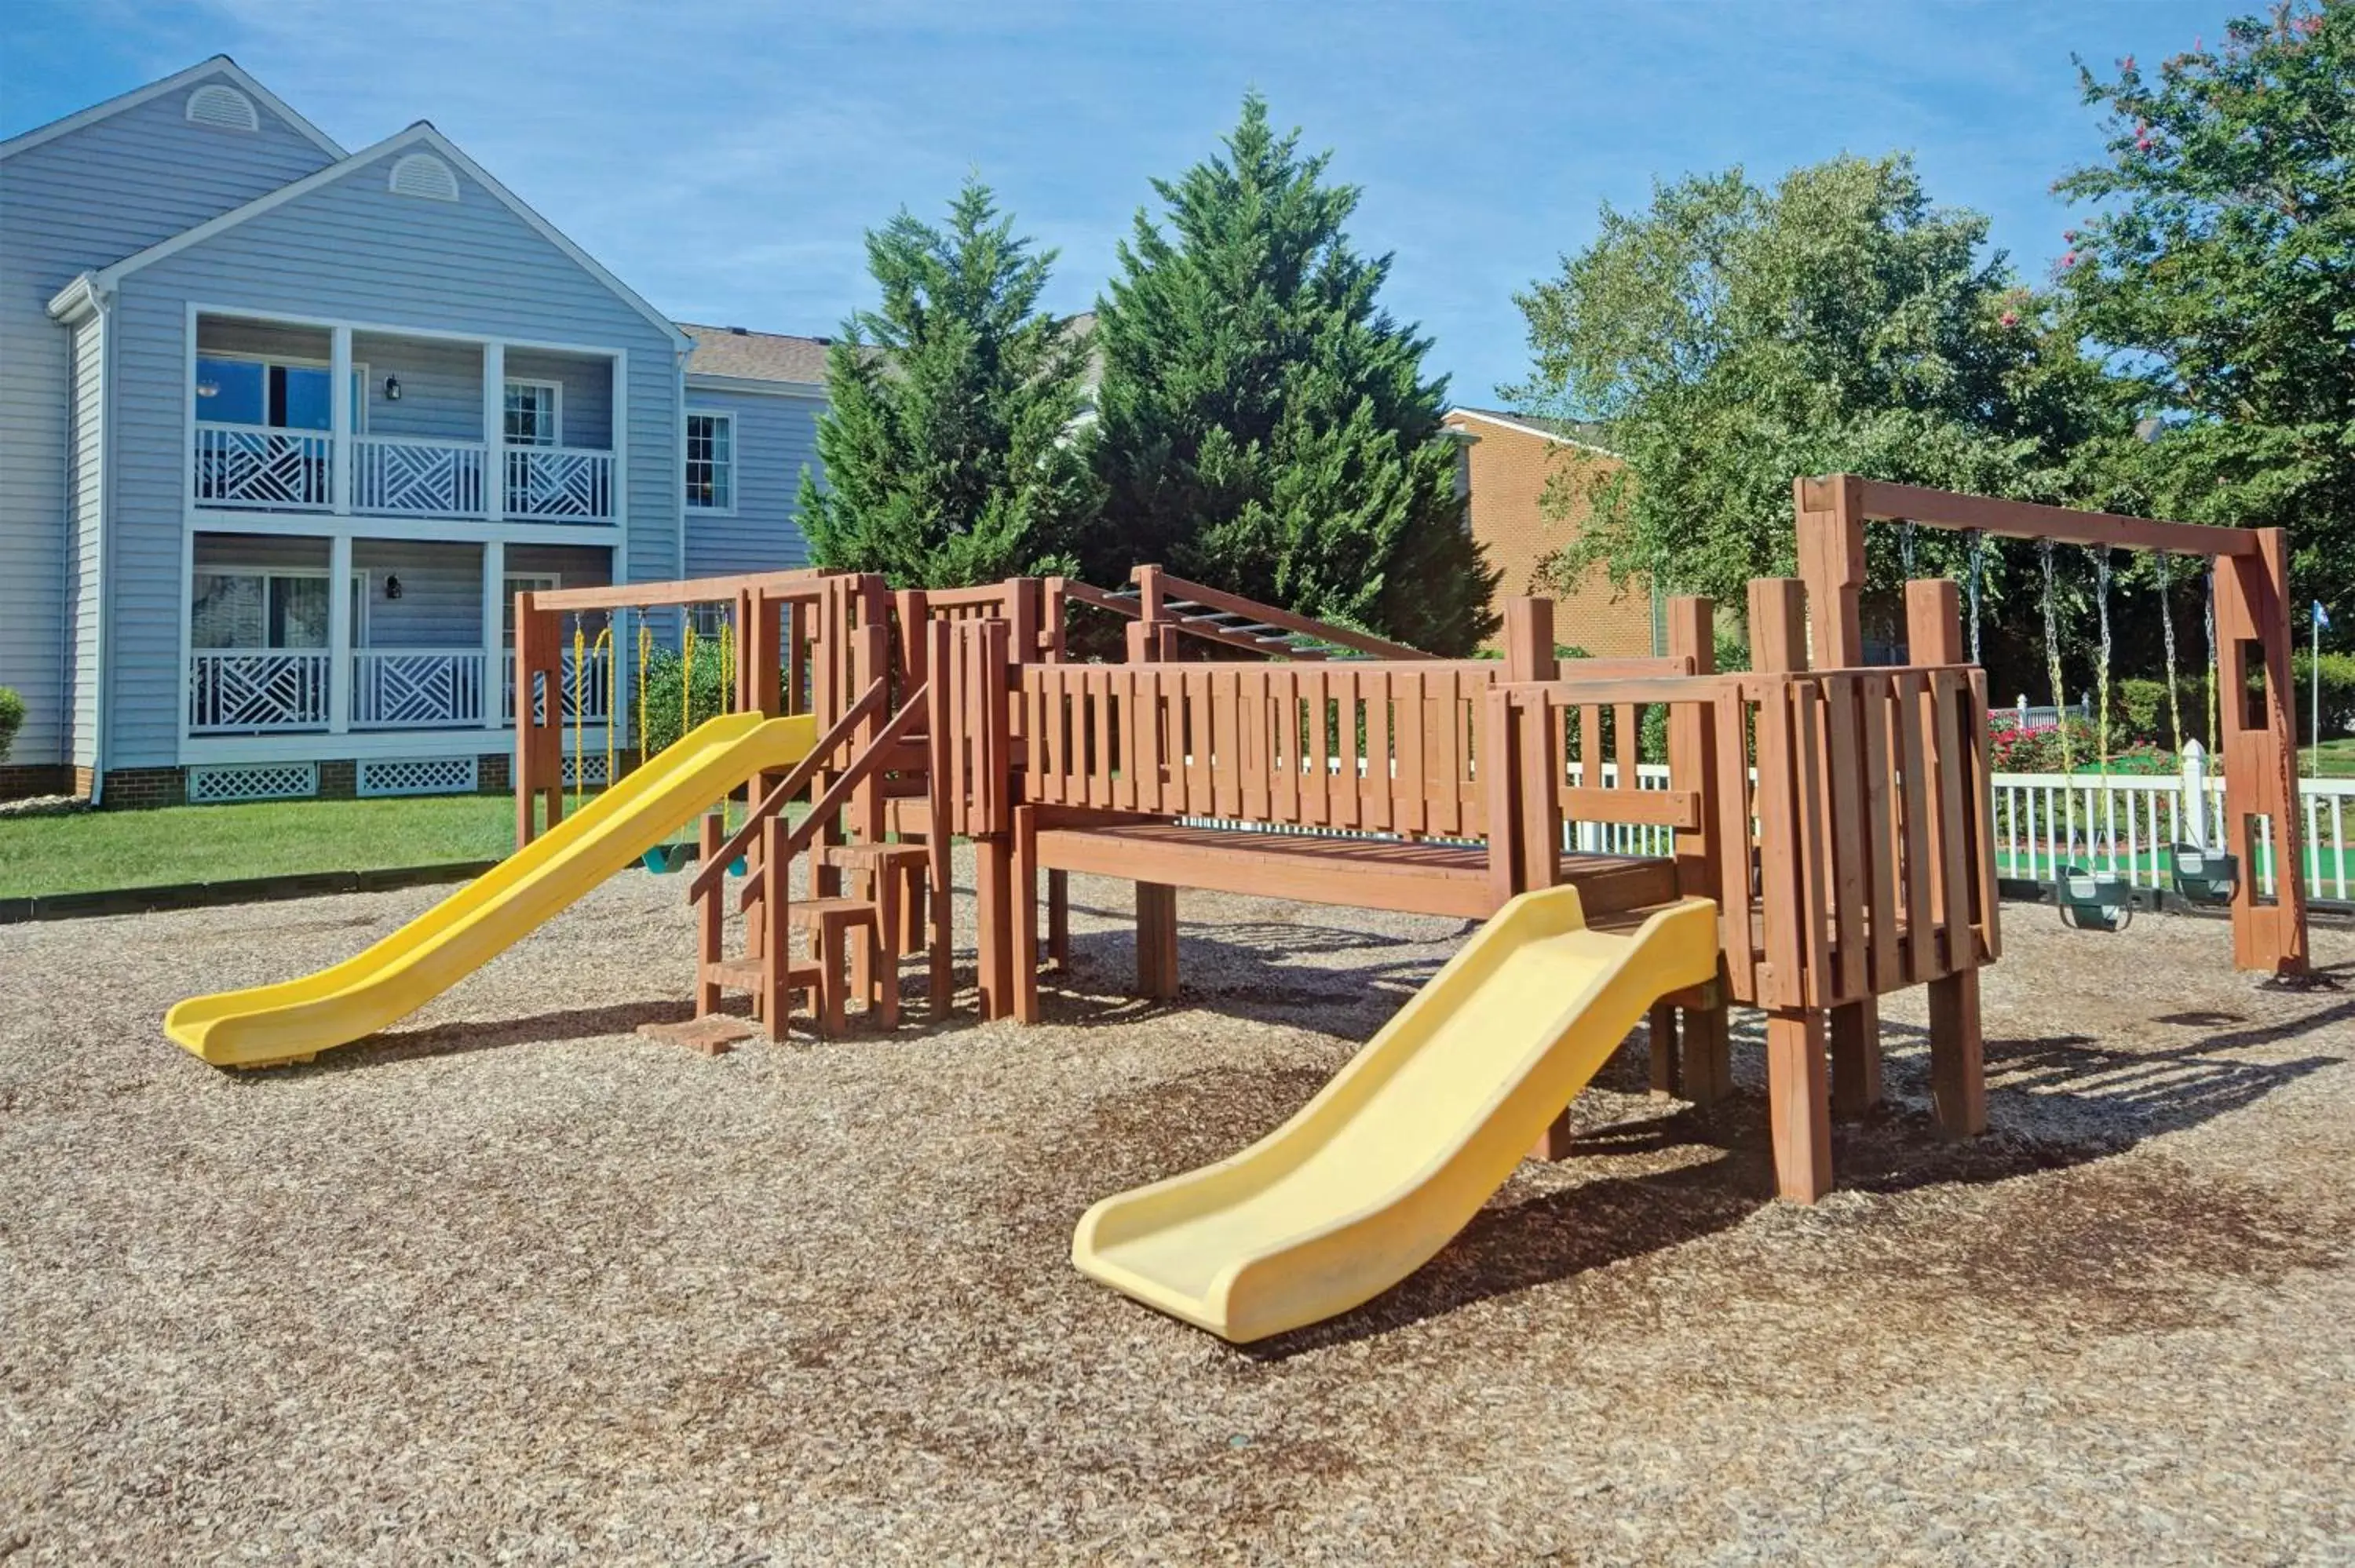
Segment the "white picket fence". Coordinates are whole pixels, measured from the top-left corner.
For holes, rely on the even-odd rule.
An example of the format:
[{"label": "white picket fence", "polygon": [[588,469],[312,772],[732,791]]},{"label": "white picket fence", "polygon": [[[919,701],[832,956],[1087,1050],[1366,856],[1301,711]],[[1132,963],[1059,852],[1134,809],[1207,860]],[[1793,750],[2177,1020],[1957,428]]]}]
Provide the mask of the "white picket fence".
[{"label": "white picket fence", "polygon": [[[2171,886],[2170,846],[2185,842],[2221,850],[2227,842],[2222,777],[2207,772],[2195,742],[2186,754],[2187,775],[2119,776],[1997,773],[1991,779],[1998,874],[2008,879],[2051,884],[2066,864],[2120,876],[2137,888]],[[2300,779],[2303,830],[2301,854],[2309,900],[2348,902],[2355,881],[2355,851],[2347,835],[2355,826],[2355,779]],[[1673,831],[1652,825],[1573,821],[1563,823],[1564,851],[1655,858],[1673,854]],[[2270,824],[2261,821],[2253,875],[2259,895],[2273,895],[2276,880]],[[1344,838],[1376,836],[1340,829],[1298,829],[1208,818],[1186,820],[1192,825]],[[1665,765],[1645,764],[1637,767],[1637,789],[1667,789],[1670,778]],[[1600,786],[1616,787],[1618,768],[1604,765]],[[1569,768],[1572,783],[1583,785],[1581,764]]]},{"label": "white picket fence", "polygon": [[[2118,876],[2135,887],[2163,887],[2170,882],[2169,846],[2184,842],[2221,850],[2227,842],[2224,786],[2221,776],[2208,771],[2195,744],[2187,748],[2182,774],[2132,776],[1998,774],[1992,778],[1998,870],[2006,877],[2050,884],[2065,864]],[[2341,903],[2350,899],[2350,825],[2355,822],[2355,779],[2301,779],[2298,782],[2303,831],[2300,855],[2308,897]],[[2250,874],[2260,895],[2275,894],[2276,876],[2271,821],[2260,818]]]}]

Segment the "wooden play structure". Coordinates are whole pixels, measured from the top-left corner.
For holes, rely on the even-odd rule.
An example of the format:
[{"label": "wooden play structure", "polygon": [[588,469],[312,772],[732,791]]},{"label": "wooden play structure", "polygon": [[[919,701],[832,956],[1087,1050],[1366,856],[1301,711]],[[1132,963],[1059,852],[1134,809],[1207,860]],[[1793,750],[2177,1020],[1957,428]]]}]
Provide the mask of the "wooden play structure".
[{"label": "wooden play structure", "polygon": [[[1673,599],[1659,658],[1561,661],[1549,600],[1508,604],[1500,658],[1447,662],[1143,567],[1117,592],[1053,578],[895,593],[876,577],[805,571],[523,594],[517,604],[517,853],[497,869],[346,963],[304,979],[183,1002],[165,1029],[205,1060],[242,1067],[304,1059],[398,1019],[628,863],[671,869],[692,842],[698,938],[695,1019],[666,1029],[709,1050],[757,1030],[780,1037],[802,999],[821,1034],[898,1021],[904,960],[923,954],[932,1012],[952,1007],[951,842],[975,846],[979,1010],[986,1018],[1039,1019],[1040,973],[1066,958],[1068,875],[1079,871],[1135,885],[1138,991],[1166,998],[1179,985],[1177,890],[1191,887],[1489,921],[1476,966],[1509,975],[1540,1055],[1492,1065],[1517,1085],[1541,1157],[1566,1152],[1567,1062],[1589,1073],[1626,1031],[1594,1035],[1644,974],[1653,1086],[1706,1104],[1730,1092],[1728,1009],[1761,1011],[1778,1190],[1810,1202],[1832,1185],[1830,1127],[1881,1099],[1881,997],[1927,986],[1934,1115],[1944,1133],[1968,1137],[1987,1125],[1977,971],[2000,951],[1984,673],[1968,660],[1955,584],[1942,577],[1903,584],[1903,663],[1863,664],[1866,528],[1880,520],[2110,549],[2156,549],[2212,559],[2231,847],[2245,863],[2262,821],[2278,854],[2275,895],[2202,865],[2218,896],[2229,890],[2238,963],[2273,975],[2301,971],[2307,953],[2293,796],[2286,543],[2280,534],[2150,522],[1828,476],[1795,483],[1799,575],[1748,587],[1749,670],[1715,668],[1715,606]],[[581,754],[584,671],[602,670],[604,713],[628,707],[614,652],[653,647],[657,621],[681,637],[677,743],[630,769]],[[1067,634],[1083,615],[1116,618],[1122,662],[1076,662]],[[1488,1126],[1455,1197],[1476,1189],[1510,1120]],[[1405,1060],[1467,1027],[1422,1012]],[[1553,1019],[1549,999],[1566,984],[1594,988],[1572,1018]],[[698,648],[720,711],[696,705]],[[1714,952],[1691,948],[1696,915],[1716,928]],[[1502,994],[1458,979],[1476,1013]],[[653,716],[641,674],[636,732]]]},{"label": "wooden play structure", "polygon": [[[1661,658],[1559,661],[1549,600],[1508,604],[1501,659],[1444,661],[1142,567],[1118,592],[1050,577],[948,591],[890,591],[878,577],[810,571],[524,595],[518,608],[517,797],[520,842],[561,816],[562,727],[548,718],[569,617],[719,602],[732,633],[735,706],[814,717],[822,736],[798,766],[751,781],[733,822],[711,812],[687,892],[698,912],[698,1025],[705,1039],[746,1031],[722,1007],[738,991],[773,1035],[805,995],[822,1033],[843,1029],[854,1002],[895,1022],[902,959],[926,954],[932,1007],[951,1005],[948,840],[970,838],[977,859],[979,1006],[985,1017],[1038,1018],[1039,973],[1065,957],[1064,881],[1075,870],[1136,885],[1137,991],[1166,998],[1178,986],[1176,890],[1185,886],[1481,919],[1529,890],[1572,885],[1596,928],[1630,928],[1680,896],[1712,899],[1722,928],[1717,977],[1659,1000],[1650,1012],[1653,1082],[1706,1104],[1729,1091],[1727,1008],[1764,1012],[1775,1168],[1784,1195],[1811,1201],[1832,1185],[1829,1127],[1881,1099],[1878,998],[1909,986],[1929,987],[1935,1119],[1953,1137],[1985,1128],[1977,970],[2000,952],[1982,673],[1967,661],[1955,583],[1940,577],[1903,586],[1904,663],[1862,662],[1865,526],[1875,519],[2079,545],[2184,552],[2213,559],[2223,649],[2224,757],[2234,847],[2245,853],[2252,817],[2269,815],[2289,874],[2270,901],[2243,885],[2232,895],[2236,959],[2243,968],[2291,973],[2306,964],[2304,906],[2296,881],[2286,544],[2279,534],[2152,522],[1829,476],[1795,482],[1799,577],[1753,581],[1747,600],[1750,670],[1716,671],[1710,602],[1673,599]],[[1125,622],[1124,662],[1069,659],[1066,623],[1092,613]],[[1648,853],[1581,848],[1631,831],[1647,837]],[[794,863],[808,863],[807,896],[788,892]],[[1567,1125],[1558,1121],[1539,1152],[1561,1153]]]}]

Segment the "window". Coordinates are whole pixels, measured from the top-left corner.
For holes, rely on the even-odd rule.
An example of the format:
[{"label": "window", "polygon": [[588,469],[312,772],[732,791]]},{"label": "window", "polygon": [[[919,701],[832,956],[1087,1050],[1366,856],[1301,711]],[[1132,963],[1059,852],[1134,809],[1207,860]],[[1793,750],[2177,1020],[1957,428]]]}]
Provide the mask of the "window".
[{"label": "window", "polygon": [[723,414],[688,413],[686,424],[685,502],[687,508],[724,511],[733,511],[732,416]]},{"label": "window", "polygon": [[560,429],[561,387],[559,382],[509,380],[504,386],[504,433],[506,443],[513,446],[554,447],[561,445]]},{"label": "window", "polygon": [[516,642],[516,599],[519,593],[550,591],[560,587],[560,576],[551,573],[511,574],[503,577],[502,608],[503,646],[512,650]]},{"label": "window", "polygon": [[[196,365],[196,418],[202,422],[324,431],[331,429],[331,370],[321,364],[200,353]],[[365,431],[367,373],[365,366],[353,366],[352,413],[355,431]]]},{"label": "window", "polygon": [[[191,591],[190,646],[199,650],[320,650],[328,647],[327,574],[318,569],[219,567],[197,569]],[[368,598],[365,573],[355,573],[351,580],[353,644],[364,645]]]}]

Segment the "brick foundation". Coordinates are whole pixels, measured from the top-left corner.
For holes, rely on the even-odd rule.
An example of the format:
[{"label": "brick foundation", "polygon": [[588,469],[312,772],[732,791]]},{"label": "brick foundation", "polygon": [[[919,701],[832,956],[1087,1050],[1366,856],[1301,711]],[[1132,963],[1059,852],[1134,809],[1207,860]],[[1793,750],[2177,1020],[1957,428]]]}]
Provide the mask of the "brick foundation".
[{"label": "brick foundation", "polygon": [[357,764],[353,758],[323,760],[318,763],[318,787],[316,798],[324,800],[352,800],[357,798]]},{"label": "brick foundation", "polygon": [[61,764],[0,765],[0,800],[73,793],[87,794],[90,770]]},{"label": "brick foundation", "polygon": [[478,791],[486,794],[500,794],[508,792],[512,787],[511,769],[512,753],[504,751],[499,753],[481,754],[478,758]]},{"label": "brick foundation", "polygon": [[186,804],[186,769],[178,766],[157,768],[114,769],[106,774],[101,805],[106,809],[145,809]]}]

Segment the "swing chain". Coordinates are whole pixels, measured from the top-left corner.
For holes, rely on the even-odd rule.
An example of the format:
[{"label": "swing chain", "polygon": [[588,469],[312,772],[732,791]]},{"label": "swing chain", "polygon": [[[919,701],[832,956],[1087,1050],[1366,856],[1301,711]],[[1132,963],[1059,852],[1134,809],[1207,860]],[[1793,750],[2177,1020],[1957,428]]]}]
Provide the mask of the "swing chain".
[{"label": "swing chain", "polygon": [[2095,554],[2095,566],[2098,630],[2098,660],[2096,673],[2098,715],[2096,742],[2102,776],[2106,779],[2109,762],[2108,725],[2113,644],[2110,617],[2111,547],[2104,546]]},{"label": "swing chain", "polygon": [[1911,520],[1901,522],[1900,531],[1901,576],[1909,582],[1914,576],[1915,565],[1915,540],[1916,525]]},{"label": "swing chain", "polygon": [[1970,662],[1976,665],[1982,663],[1981,646],[1982,588],[1986,536],[1983,530],[1969,530],[1967,591]]},{"label": "swing chain", "polygon": [[2179,658],[2171,609],[2172,556],[2163,551],[2158,555],[2160,612],[2171,737],[2175,750],[2181,751],[2183,736],[2179,694]]},{"label": "swing chain", "polygon": [[2210,753],[2212,757],[2218,744],[2218,649],[2214,585],[2214,573],[2212,569],[2207,574],[2205,609],[2205,626],[2208,649],[2208,662],[2205,674],[2206,693],[2206,723]]}]

